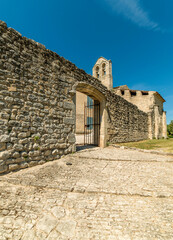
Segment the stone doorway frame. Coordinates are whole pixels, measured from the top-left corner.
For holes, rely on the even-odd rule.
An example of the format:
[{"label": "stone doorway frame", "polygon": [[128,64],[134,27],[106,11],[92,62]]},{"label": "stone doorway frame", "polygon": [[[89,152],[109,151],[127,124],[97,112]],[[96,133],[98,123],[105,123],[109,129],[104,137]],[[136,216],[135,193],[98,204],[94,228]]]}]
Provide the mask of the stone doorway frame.
[{"label": "stone doorway frame", "polygon": [[[73,97],[73,101],[76,107],[76,91],[80,92],[87,95],[93,99],[95,101],[99,101],[100,105],[100,136],[99,147],[103,148],[106,147],[107,143],[107,116],[106,103],[106,99],[104,95],[99,91],[91,85],[88,84],[83,82],[79,82],[74,85],[73,86],[72,91],[74,96]],[[74,114],[75,121],[76,123],[76,110]]]}]

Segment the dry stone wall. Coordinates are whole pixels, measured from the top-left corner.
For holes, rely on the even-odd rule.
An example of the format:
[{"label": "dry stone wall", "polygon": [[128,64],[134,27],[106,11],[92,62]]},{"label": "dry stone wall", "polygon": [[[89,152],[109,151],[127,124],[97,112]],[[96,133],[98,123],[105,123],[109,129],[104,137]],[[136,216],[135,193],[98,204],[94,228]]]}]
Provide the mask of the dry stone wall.
[{"label": "dry stone wall", "polygon": [[128,102],[121,97],[113,93],[107,97],[108,124],[108,141],[112,143],[121,142],[126,142],[143,140],[148,138],[148,115],[145,113],[141,111],[134,105]]},{"label": "dry stone wall", "polygon": [[92,86],[99,91],[105,96],[107,102],[108,120],[108,134],[107,139],[111,142],[117,142],[139,140],[147,138],[148,131],[147,126],[147,114],[139,110],[137,107],[111,92],[98,80],[87,74],[82,70],[78,69],[75,65],[49,50],[42,45],[24,37],[12,28],[8,28],[4,22],[0,21],[0,173],[3,173],[28,167],[48,161],[57,159],[64,155],[75,151],[75,106],[72,100],[73,87],[78,82],[83,82]]}]

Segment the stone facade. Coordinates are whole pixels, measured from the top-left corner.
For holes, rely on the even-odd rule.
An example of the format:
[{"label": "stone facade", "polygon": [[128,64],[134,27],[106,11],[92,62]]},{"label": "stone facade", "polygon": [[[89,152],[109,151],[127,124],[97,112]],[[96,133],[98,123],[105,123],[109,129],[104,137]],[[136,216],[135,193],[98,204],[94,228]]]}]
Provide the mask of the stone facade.
[{"label": "stone facade", "polygon": [[164,137],[162,138],[167,138],[167,128],[166,117],[166,113],[163,109],[163,104],[165,101],[159,93],[155,91],[145,91],[133,90],[129,89],[127,85],[123,85],[123,86],[116,87],[114,88],[114,92],[118,95],[137,106],[139,109],[147,113],[149,118],[149,138],[151,139],[155,138],[158,139]]},{"label": "stone facade", "polygon": [[42,45],[32,40],[23,37],[12,28],[8,28],[4,22],[0,21],[0,105],[1,109],[0,116],[0,173],[5,173],[43,163],[57,159],[64,155],[75,151],[75,124],[76,120],[75,107],[75,100],[76,90],[91,96],[94,100],[100,101],[101,111],[100,142],[100,146],[105,147],[107,141],[112,142],[122,142],[142,140],[148,138],[148,114],[138,109],[138,107],[119,96],[102,84],[100,80],[93,77],[82,70],[77,68],[74,64],[53,52],[47,49]]},{"label": "stone facade", "polygon": [[83,134],[84,132],[84,106],[87,102],[87,95],[80,92],[76,91],[76,134]]},{"label": "stone facade", "polygon": [[[167,132],[166,113],[163,109],[163,104],[165,101],[159,93],[155,91],[145,91],[133,90],[129,89],[127,85],[122,85],[124,86],[115,87],[113,90],[114,93],[122,97],[129,102],[135,105],[142,111],[148,114],[148,138],[152,139],[155,138],[157,139],[162,138],[167,138]],[[93,76],[99,79],[103,85],[105,85],[110,91],[113,85],[112,68],[112,62],[102,57],[100,57],[97,61],[93,68]],[[76,112],[77,116],[80,116],[80,126],[83,130],[84,120],[84,115],[83,117],[84,109],[84,102],[86,102],[86,95],[83,94],[78,97],[77,111]],[[126,136],[130,133],[128,129],[127,134],[123,133],[122,136],[125,134]],[[132,132],[133,138],[135,135],[135,131]],[[130,124],[130,118],[128,122]]]}]

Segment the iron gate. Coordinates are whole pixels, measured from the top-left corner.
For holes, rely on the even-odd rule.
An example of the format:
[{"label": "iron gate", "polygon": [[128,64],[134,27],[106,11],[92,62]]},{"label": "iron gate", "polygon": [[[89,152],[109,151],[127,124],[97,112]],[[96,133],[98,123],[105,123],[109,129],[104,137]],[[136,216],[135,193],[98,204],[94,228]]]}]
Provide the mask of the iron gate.
[{"label": "iron gate", "polygon": [[84,107],[84,145],[94,145],[99,146],[100,138],[100,103],[96,103],[98,104],[85,104]]}]

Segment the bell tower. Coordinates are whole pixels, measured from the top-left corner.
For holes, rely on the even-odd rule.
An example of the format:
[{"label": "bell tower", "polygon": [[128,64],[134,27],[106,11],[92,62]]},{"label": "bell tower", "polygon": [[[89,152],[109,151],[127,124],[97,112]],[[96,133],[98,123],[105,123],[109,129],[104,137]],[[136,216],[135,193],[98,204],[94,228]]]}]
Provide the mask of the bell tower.
[{"label": "bell tower", "polygon": [[110,60],[105,59],[104,57],[100,57],[97,61],[93,68],[93,75],[94,77],[99,79],[102,83],[104,85],[109,89],[107,90],[111,90],[113,88],[113,84],[112,69],[112,61]]}]

